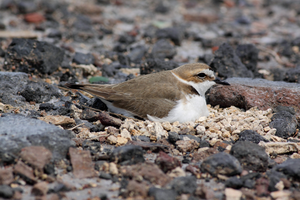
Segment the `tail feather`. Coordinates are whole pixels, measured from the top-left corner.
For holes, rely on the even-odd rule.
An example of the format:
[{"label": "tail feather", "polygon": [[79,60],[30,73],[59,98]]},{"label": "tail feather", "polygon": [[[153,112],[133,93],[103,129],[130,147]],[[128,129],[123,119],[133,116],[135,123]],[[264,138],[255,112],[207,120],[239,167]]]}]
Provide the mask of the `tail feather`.
[{"label": "tail feather", "polygon": [[67,83],[64,85],[68,88],[73,89],[81,89],[85,86],[84,85],[78,84]]}]

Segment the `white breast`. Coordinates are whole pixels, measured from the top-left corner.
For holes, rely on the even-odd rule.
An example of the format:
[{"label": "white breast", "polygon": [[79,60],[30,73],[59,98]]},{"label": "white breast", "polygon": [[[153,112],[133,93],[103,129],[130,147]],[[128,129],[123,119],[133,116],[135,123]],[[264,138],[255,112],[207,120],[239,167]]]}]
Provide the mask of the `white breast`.
[{"label": "white breast", "polygon": [[163,118],[159,118],[148,115],[148,119],[152,121],[164,122],[165,121],[173,122],[177,121],[181,122],[181,123],[190,121],[194,121],[198,119],[202,116],[208,116],[209,112],[207,107],[205,98],[201,96],[197,95],[188,95],[187,97],[186,95],[186,100],[181,100],[177,101],[177,105],[169,112],[168,116],[167,116]]}]

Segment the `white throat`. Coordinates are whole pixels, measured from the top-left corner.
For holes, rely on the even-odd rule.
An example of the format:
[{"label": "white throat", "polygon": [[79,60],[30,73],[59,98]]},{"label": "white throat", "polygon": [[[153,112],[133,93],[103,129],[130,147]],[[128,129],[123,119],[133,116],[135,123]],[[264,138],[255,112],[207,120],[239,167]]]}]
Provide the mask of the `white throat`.
[{"label": "white throat", "polygon": [[195,88],[200,95],[204,97],[205,96],[205,92],[212,86],[217,83],[213,82],[215,81],[207,81],[200,83],[196,83],[191,81],[187,81],[182,79],[176,75],[172,72],[172,73],[177,79],[178,80],[183,83],[190,85]]}]

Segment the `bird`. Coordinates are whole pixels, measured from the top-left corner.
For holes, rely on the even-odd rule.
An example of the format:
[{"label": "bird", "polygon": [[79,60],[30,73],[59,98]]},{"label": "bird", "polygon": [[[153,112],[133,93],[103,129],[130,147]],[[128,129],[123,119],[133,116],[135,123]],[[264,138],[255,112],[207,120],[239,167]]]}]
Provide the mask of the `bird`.
[{"label": "bird", "polygon": [[100,98],[107,106],[110,112],[121,114],[128,117],[147,119],[151,121],[162,122],[166,122],[167,121],[171,123],[177,121],[182,123],[196,120],[203,116],[208,116],[209,112],[206,104],[205,93],[210,87],[216,84],[229,85],[227,82],[217,78],[209,66],[203,63],[192,63],[183,65],[172,70],[163,71],[146,75],[142,75],[124,82],[116,84],[65,84],[69,88],[82,90]]}]

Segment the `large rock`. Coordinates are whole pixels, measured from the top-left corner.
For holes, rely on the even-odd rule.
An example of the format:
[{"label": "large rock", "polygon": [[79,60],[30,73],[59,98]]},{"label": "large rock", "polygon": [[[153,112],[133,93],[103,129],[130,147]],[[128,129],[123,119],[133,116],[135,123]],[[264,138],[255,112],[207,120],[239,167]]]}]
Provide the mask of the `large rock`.
[{"label": "large rock", "polygon": [[218,72],[218,76],[228,78],[233,77],[253,77],[253,74],[251,70],[247,69],[247,67],[243,64],[238,56],[230,45],[226,43],[223,43],[215,53],[215,57],[210,65],[214,71]]},{"label": "large rock", "polygon": [[43,74],[50,74],[57,70],[61,64],[63,60],[64,56],[64,51],[57,47],[53,45],[46,42],[42,42],[34,40],[29,39],[25,39],[15,38],[8,47],[7,52],[5,57],[8,64],[5,68],[10,68],[15,65],[17,71],[26,72],[32,72],[36,69]]},{"label": "large rock", "polygon": [[207,172],[214,176],[222,175],[229,176],[238,175],[242,172],[242,168],[239,162],[236,158],[231,155],[224,152],[222,152],[220,153],[214,154],[205,159],[202,163],[200,167],[202,172]]},{"label": "large rock", "polygon": [[249,170],[264,172],[267,169],[268,165],[268,156],[263,147],[262,147],[257,144],[253,143],[249,141],[240,141],[235,144],[232,147],[230,152],[234,157],[238,159],[244,169]]},{"label": "large rock", "polygon": [[297,130],[298,124],[297,120],[295,116],[289,112],[285,111],[281,111],[279,112],[274,114],[271,119],[272,120],[269,125],[272,128],[276,128],[276,136],[281,137],[287,139],[285,138],[291,137],[295,134]]},{"label": "large rock", "polygon": [[3,114],[0,118],[0,162],[13,162],[15,156],[17,156],[21,149],[28,146],[43,146],[50,150],[53,155],[52,160],[58,160],[66,157],[69,147],[76,145],[71,139],[73,136],[72,132],[64,130],[56,126],[52,125],[40,120],[25,117],[21,115],[9,114]]},{"label": "large rock", "polygon": [[221,107],[225,107],[234,106],[245,109],[249,109],[255,106],[262,110],[265,110],[269,108],[275,108],[279,106],[290,106],[295,109],[298,120],[300,116],[300,106],[299,102],[300,96],[300,84],[293,83],[279,82],[274,82],[262,79],[238,78],[230,78],[226,80],[231,85],[226,87],[218,86],[214,87],[210,89],[208,100],[211,105],[220,105]]}]

